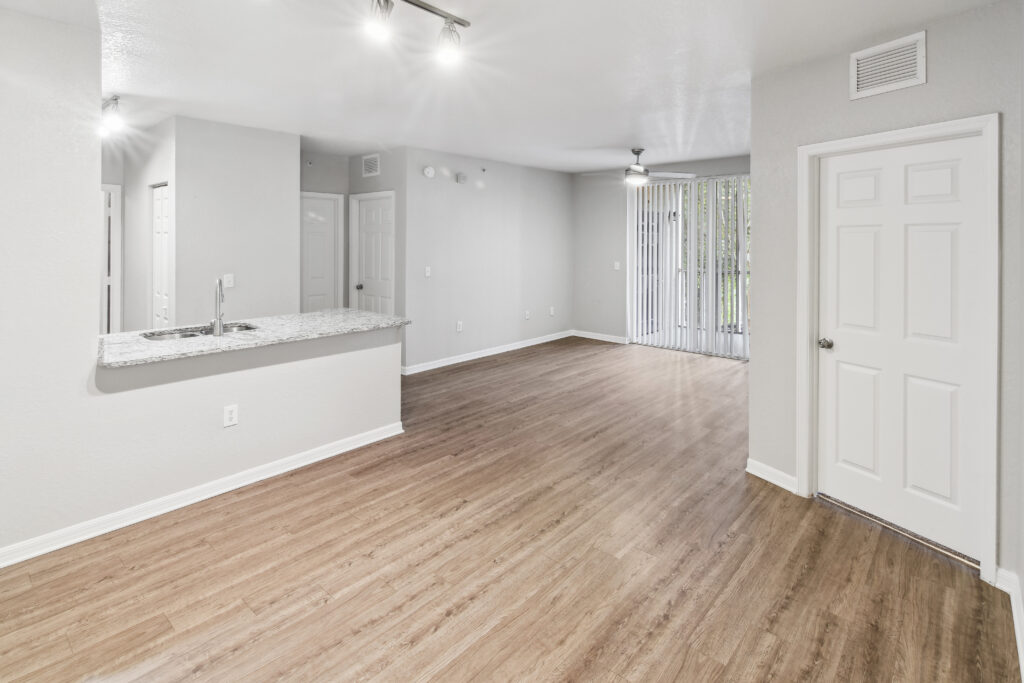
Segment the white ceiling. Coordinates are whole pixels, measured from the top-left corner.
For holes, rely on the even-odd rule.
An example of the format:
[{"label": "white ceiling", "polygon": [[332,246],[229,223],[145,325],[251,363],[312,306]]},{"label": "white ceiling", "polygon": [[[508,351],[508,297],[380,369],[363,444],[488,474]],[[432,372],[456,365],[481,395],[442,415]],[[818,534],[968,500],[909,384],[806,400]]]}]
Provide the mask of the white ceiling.
[{"label": "white ceiling", "polygon": [[[303,134],[303,147],[347,153],[409,145],[568,171],[619,167],[629,161],[628,147],[639,144],[649,148],[644,161],[655,163],[745,154],[749,149],[751,75],[817,56],[865,46],[863,42],[896,29],[915,29],[923,20],[985,4],[991,0],[667,0],[632,2],[620,0],[432,0],[474,24],[462,31],[465,60],[454,69],[441,68],[431,56],[442,21],[399,1],[391,18],[397,35],[390,47],[371,43],[361,30],[369,0],[98,0],[103,48],[103,91],[122,95],[123,112],[130,121],[143,123],[178,114]],[[5,4],[38,4],[41,0],[4,0]]]}]

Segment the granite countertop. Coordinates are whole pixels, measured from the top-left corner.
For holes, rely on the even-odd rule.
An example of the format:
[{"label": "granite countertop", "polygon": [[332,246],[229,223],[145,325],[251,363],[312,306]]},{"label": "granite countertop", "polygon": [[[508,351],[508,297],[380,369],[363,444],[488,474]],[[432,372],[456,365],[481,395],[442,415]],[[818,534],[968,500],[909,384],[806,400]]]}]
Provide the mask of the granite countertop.
[{"label": "granite countertop", "polygon": [[156,330],[144,330],[103,335],[99,337],[97,366],[112,368],[138,365],[305,340],[404,326],[410,323],[405,318],[348,308],[341,308],[317,312],[254,318],[234,322],[245,322],[255,326],[254,330],[231,332],[219,337],[208,335],[170,340],[150,340],[141,336],[147,332],[163,332],[198,329],[202,325]]}]

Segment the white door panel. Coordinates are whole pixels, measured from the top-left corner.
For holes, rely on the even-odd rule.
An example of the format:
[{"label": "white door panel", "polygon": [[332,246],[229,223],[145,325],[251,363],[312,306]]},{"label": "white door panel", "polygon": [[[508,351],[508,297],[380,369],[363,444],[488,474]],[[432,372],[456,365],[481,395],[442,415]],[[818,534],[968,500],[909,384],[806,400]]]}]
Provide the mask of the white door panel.
[{"label": "white door panel", "polygon": [[387,314],[394,314],[395,262],[395,222],[394,195],[353,196],[354,205],[351,244],[353,266],[351,276],[350,307]]},{"label": "white door panel", "polygon": [[336,253],[339,239],[342,195],[303,193],[301,199],[301,312],[309,312],[335,308],[341,305],[338,297],[339,265],[341,261]]},{"label": "white door panel", "polygon": [[986,272],[993,237],[986,231],[989,184],[981,138],[971,137],[822,158],[820,170],[820,231],[819,333],[834,342],[833,349],[819,351],[819,439],[818,490],[969,556],[981,557],[985,502],[981,468],[971,468],[971,454],[995,452],[996,381],[994,356],[998,291],[988,291]]},{"label": "white door panel", "polygon": [[175,262],[171,198],[168,185],[151,187],[153,264],[152,269],[152,307],[154,328],[164,328],[174,325],[174,276]]}]

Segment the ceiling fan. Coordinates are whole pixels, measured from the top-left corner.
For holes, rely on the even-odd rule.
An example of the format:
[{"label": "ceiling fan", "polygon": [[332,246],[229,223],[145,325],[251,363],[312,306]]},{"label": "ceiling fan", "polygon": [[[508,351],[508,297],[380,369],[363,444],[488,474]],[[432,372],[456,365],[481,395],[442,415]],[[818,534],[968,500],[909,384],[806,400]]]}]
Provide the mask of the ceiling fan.
[{"label": "ceiling fan", "polygon": [[[641,186],[652,180],[685,179],[691,179],[696,177],[695,173],[660,171],[652,171],[640,163],[640,156],[644,152],[644,148],[635,148],[631,150],[637,159],[625,171],[625,182],[632,186]],[[619,171],[606,171],[584,172],[583,176],[599,176],[622,177]]]},{"label": "ceiling fan", "polygon": [[685,179],[694,178],[696,174],[688,173],[661,171],[652,171],[640,163],[640,157],[645,150],[642,148],[634,148],[630,151],[636,156],[635,162],[625,169],[625,182],[630,185],[639,186],[646,184],[650,179]]}]

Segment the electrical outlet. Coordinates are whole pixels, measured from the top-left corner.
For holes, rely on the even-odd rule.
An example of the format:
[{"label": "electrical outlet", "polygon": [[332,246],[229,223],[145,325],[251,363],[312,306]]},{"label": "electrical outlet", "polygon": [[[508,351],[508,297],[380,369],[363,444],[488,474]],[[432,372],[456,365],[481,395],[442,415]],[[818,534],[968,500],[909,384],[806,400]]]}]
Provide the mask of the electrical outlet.
[{"label": "electrical outlet", "polygon": [[617,271],[621,270],[621,266],[619,261],[614,261],[613,264],[613,269]]},{"label": "electrical outlet", "polygon": [[238,415],[238,404],[225,406],[223,410],[223,425],[225,428],[238,425],[239,420]]},{"label": "electrical outlet", "polygon": [[525,313],[525,318],[526,320],[530,320],[531,314],[529,310],[526,310]]},{"label": "electrical outlet", "polygon": [[230,288],[235,287],[234,274],[223,274],[223,284],[225,288]]},{"label": "electrical outlet", "polygon": [[432,273],[431,268],[430,266],[426,266],[425,269],[425,277],[430,278]]},{"label": "electrical outlet", "polygon": [[463,330],[463,321],[459,320],[458,322],[457,320],[456,331],[457,333],[461,333]]},{"label": "electrical outlet", "polygon": [[555,308],[554,306],[550,306],[549,309],[549,316],[554,316],[555,314]]}]

